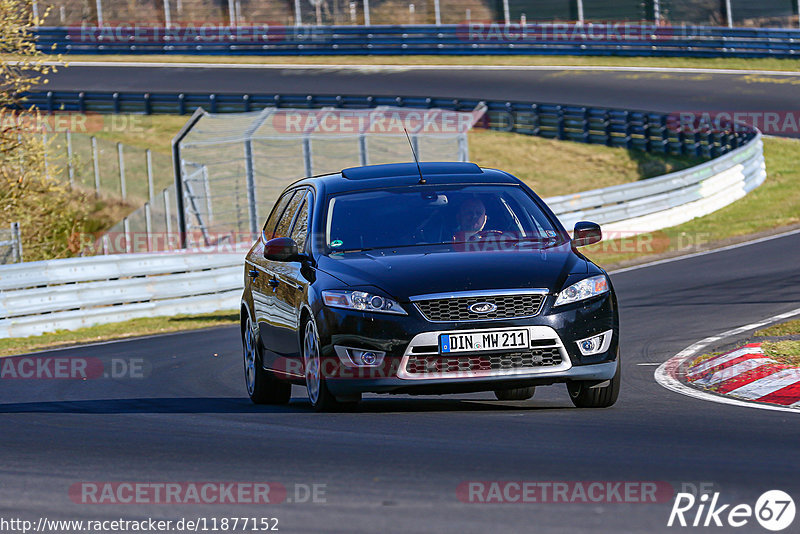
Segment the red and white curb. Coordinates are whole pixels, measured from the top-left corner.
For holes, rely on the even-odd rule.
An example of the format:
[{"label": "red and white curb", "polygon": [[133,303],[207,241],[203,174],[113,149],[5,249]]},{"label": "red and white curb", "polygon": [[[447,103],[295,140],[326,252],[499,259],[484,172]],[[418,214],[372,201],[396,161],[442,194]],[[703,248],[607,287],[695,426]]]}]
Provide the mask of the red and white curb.
[{"label": "red and white curb", "polygon": [[688,368],[685,377],[690,384],[718,393],[741,399],[800,408],[800,368],[784,364],[764,356],[760,343],[753,343],[727,353],[710,358]]},{"label": "red and white curb", "polygon": [[[706,338],[688,347],[656,369],[655,378],[658,383],[667,389],[687,396],[719,403],[753,408],[800,413],[800,369],[779,363],[764,356],[759,344],[752,344],[704,361],[692,367],[691,363],[701,350],[712,344],[728,337],[739,335],[800,314],[800,308]],[[687,385],[690,383],[710,390],[706,391]]]}]

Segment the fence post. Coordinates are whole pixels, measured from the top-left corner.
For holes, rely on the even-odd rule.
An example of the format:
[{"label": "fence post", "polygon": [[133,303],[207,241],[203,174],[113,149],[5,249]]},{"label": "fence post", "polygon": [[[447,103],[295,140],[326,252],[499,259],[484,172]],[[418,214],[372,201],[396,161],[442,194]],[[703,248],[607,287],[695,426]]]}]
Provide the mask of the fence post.
[{"label": "fence post", "polygon": [[725,0],[724,4],[726,13],[727,25],[730,28],[734,27],[733,26],[733,18],[732,13],[731,0]]},{"label": "fence post", "polygon": [[23,263],[23,253],[19,223],[15,222],[11,223],[12,239],[16,244],[16,247],[14,247],[14,251],[16,258],[17,263]]},{"label": "fence post", "polygon": [[151,204],[154,202],[154,191],[153,178],[152,161],[152,157],[150,149],[146,149],[146,163],[147,167],[148,189],[148,197]]},{"label": "fence post", "polygon": [[169,193],[166,187],[163,191],[163,195],[165,208],[165,225],[167,230],[167,234],[171,235],[172,228],[171,223],[171,217],[170,208]]},{"label": "fence post", "polygon": [[312,176],[313,167],[310,136],[305,135],[303,139],[303,152],[304,164],[305,176],[308,177]]},{"label": "fence post", "polygon": [[125,171],[124,160],[123,147],[122,143],[117,142],[117,146],[118,152],[119,172],[121,192],[121,197],[123,201],[126,200],[126,190]]},{"label": "fence post", "polygon": [[370,16],[369,0],[363,0],[364,10],[364,25],[367,26],[371,25]]},{"label": "fence post", "polygon": [[144,206],[145,220],[145,225],[146,241],[147,251],[152,253],[151,239],[152,229],[151,210],[149,202],[145,202]]},{"label": "fence post", "polygon": [[123,220],[123,231],[125,242],[125,253],[131,253],[132,249],[130,237],[130,231],[128,217],[124,217]]},{"label": "fence post", "polygon": [[577,0],[578,21],[579,25],[583,25],[584,23],[584,11],[583,0]]},{"label": "fence post", "polygon": [[252,149],[252,142],[249,137],[244,143],[245,153],[246,178],[249,220],[249,229],[252,237],[258,235],[258,224],[256,208],[256,200],[253,156]]},{"label": "fence post", "polygon": [[97,23],[98,27],[103,27],[104,23],[103,20],[103,16],[101,0],[96,0],[97,18]]},{"label": "fence post", "polygon": [[302,25],[301,13],[300,0],[294,0],[295,22],[295,26],[298,27]]},{"label": "fence post", "polygon": [[464,162],[470,161],[469,160],[468,142],[467,133],[461,132],[458,137],[458,155],[459,161]]},{"label": "fence post", "polygon": [[100,196],[100,177],[98,155],[97,143],[96,139],[93,135],[91,138],[93,165],[95,181],[95,196],[98,197]]},{"label": "fence post", "polygon": [[235,27],[237,24],[234,4],[234,0],[228,0],[228,7],[230,27]]},{"label": "fence post", "polygon": [[441,17],[440,4],[440,0],[434,0],[435,20],[435,24],[438,26],[442,25],[441,24]]},{"label": "fence post", "polygon": [[165,0],[163,1],[164,9],[165,23],[165,27],[169,27],[171,23],[171,16],[170,9],[169,0]]},{"label": "fence post", "polygon": [[73,150],[71,136],[71,132],[67,130],[66,134],[67,150],[67,154],[68,160],[67,160],[69,183],[71,188],[74,188],[74,178],[73,155]]},{"label": "fence post", "polygon": [[[505,25],[509,25],[510,23],[510,17],[509,0],[503,0],[504,21]],[[578,0],[579,6],[582,0]]]},{"label": "fence post", "polygon": [[364,166],[368,165],[368,155],[367,148],[366,135],[362,133],[359,136],[359,157],[360,165]]}]

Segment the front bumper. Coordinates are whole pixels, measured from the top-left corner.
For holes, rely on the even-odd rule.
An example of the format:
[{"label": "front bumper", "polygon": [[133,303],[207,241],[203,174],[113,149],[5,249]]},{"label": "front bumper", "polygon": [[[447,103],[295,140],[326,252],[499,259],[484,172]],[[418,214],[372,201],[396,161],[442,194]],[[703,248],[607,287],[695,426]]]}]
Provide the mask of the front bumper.
[{"label": "front bumper", "polygon": [[[552,308],[553,296],[547,297],[538,315],[522,319],[472,322],[433,323],[426,320],[413,306],[404,305],[408,316],[392,316],[322,307],[317,317],[323,360],[323,373],[332,394],[342,396],[362,392],[428,394],[467,392],[541,385],[578,380],[601,382],[613,378],[617,368],[618,338],[618,320],[614,295],[610,293],[576,304]],[[410,373],[408,365],[409,359],[416,356],[434,359],[439,357],[438,340],[440,334],[472,330],[481,332],[521,327],[528,328],[532,347],[544,347],[553,354],[557,351],[561,361],[536,367],[502,368],[487,370],[457,370],[448,372]],[[385,358],[380,367],[343,368],[334,346],[359,348],[385,352]],[[609,330],[614,332],[607,351],[590,356],[582,356],[577,341]],[[489,357],[491,353],[458,353],[479,359]]]}]

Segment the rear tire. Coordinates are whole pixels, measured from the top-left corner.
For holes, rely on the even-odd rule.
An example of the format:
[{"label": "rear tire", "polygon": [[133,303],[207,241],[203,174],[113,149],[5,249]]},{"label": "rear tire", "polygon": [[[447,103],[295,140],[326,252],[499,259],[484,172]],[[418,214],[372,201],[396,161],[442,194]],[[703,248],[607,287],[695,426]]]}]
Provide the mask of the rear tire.
[{"label": "rear tire", "polygon": [[568,382],[567,387],[570,397],[574,405],[579,408],[604,408],[612,406],[617,400],[619,394],[621,378],[620,374],[621,364],[618,358],[617,363],[617,368],[615,374],[606,386],[593,388],[587,387],[587,383],[579,381]]},{"label": "rear tire", "polygon": [[501,401],[522,401],[527,400],[533,397],[535,392],[535,386],[531,386],[529,387],[525,387],[506,389],[494,390],[495,397]]},{"label": "rear tire", "polygon": [[277,379],[268,371],[263,369],[259,343],[251,321],[248,315],[242,334],[242,339],[244,358],[244,364],[245,384],[251,401],[255,404],[285,405],[291,400],[291,384]]}]

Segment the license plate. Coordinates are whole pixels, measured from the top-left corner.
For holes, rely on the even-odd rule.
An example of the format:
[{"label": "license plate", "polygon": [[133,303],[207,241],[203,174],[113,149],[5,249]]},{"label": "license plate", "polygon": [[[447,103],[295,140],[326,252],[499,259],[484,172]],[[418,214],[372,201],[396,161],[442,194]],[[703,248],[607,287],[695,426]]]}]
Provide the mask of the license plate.
[{"label": "license plate", "polygon": [[468,332],[439,335],[439,349],[440,353],[470,352],[493,351],[524,348],[530,347],[529,332],[527,329],[480,332]]}]

